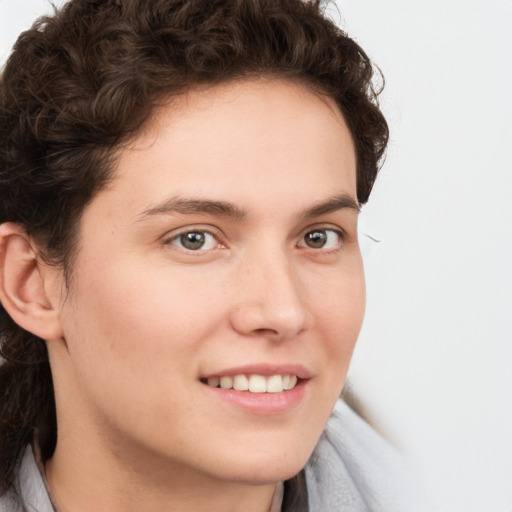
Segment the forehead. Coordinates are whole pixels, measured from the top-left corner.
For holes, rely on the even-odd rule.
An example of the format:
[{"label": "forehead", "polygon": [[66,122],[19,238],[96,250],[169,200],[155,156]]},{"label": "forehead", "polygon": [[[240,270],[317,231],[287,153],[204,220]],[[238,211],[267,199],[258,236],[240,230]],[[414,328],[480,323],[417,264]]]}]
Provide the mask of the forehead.
[{"label": "forehead", "polygon": [[287,197],[305,208],[308,204],[341,193],[355,195],[356,179],[355,153],[350,133],[342,116],[334,101],[320,96],[303,85],[281,80],[246,80],[192,90],[158,108],[145,130],[129,144],[118,151],[115,179],[104,193],[115,193],[128,199],[139,211],[143,201],[157,203],[171,195],[197,196],[243,203],[246,210],[263,199],[268,207],[272,201],[278,205]]},{"label": "forehead", "polygon": [[[317,116],[323,117],[329,111],[340,123],[344,124],[344,119],[334,100],[329,96],[320,92],[304,81],[280,78],[270,76],[266,77],[250,77],[214,84],[200,85],[188,89],[185,93],[173,97],[156,109],[145,133],[173,123],[177,126],[186,122],[190,124],[215,121],[217,117],[226,116],[234,121],[249,114],[253,119],[270,122],[277,117],[281,117],[300,107],[295,113],[297,119],[307,116],[311,122]],[[286,97],[287,101],[282,101]],[[320,110],[324,111],[321,115]]]}]

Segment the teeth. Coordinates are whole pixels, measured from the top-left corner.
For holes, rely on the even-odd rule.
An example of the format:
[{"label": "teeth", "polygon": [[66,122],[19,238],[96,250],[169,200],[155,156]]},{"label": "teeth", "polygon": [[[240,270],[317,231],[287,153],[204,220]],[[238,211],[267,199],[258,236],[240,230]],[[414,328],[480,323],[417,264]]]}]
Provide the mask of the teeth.
[{"label": "teeth", "polygon": [[224,377],[220,377],[220,387],[223,389],[231,389],[233,386],[233,380],[231,377],[227,376],[222,376]]},{"label": "teeth", "polygon": [[209,386],[215,387],[219,386],[220,382],[220,378],[217,377],[207,378],[207,382]]},{"label": "teeth", "polygon": [[285,386],[283,382],[283,388],[286,390],[293,389],[297,383],[297,378],[295,375],[291,375],[290,377],[289,375],[289,380],[286,387]]},{"label": "teeth", "polygon": [[228,376],[216,377],[207,378],[208,385],[214,387],[219,387],[226,390],[233,389],[240,391],[248,391],[254,393],[277,393],[292,389],[297,385],[297,377],[294,375],[274,375],[267,377],[259,375],[247,375],[240,374],[232,377]]},{"label": "teeth", "polygon": [[245,391],[249,390],[249,382],[248,378],[244,375],[236,375],[233,379],[233,388],[236,390],[241,391]]},{"label": "teeth", "polygon": [[281,375],[275,375],[268,378],[266,384],[266,391],[270,393],[282,392],[284,390],[283,385],[283,379]]},{"label": "teeth", "polygon": [[266,381],[265,377],[258,375],[251,375],[249,378],[249,391],[253,393],[264,393],[267,391],[266,386]]}]

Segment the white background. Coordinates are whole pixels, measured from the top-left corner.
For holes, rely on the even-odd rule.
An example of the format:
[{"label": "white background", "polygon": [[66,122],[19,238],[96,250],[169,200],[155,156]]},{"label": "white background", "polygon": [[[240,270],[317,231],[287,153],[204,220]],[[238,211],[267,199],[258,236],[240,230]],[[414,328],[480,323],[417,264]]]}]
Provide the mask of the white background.
[{"label": "white background", "polygon": [[[338,10],[330,8],[333,17],[359,42],[383,70],[387,83],[382,102],[392,133],[387,160],[370,200],[361,217],[366,230],[383,241],[367,261],[368,299],[367,317],[351,369],[351,384],[379,429],[400,447],[415,466],[423,484],[437,499],[436,512],[512,512],[512,275],[510,264],[512,257],[512,176],[509,153],[512,148],[512,0],[432,0],[428,2],[409,0],[337,0]],[[45,0],[0,0],[0,58],[3,62],[17,34],[49,6]]]}]

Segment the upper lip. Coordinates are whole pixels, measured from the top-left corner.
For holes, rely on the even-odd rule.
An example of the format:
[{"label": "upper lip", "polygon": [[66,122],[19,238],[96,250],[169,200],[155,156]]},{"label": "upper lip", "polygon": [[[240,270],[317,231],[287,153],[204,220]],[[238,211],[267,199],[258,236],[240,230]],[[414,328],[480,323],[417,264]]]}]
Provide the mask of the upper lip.
[{"label": "upper lip", "polygon": [[301,379],[307,379],[311,378],[311,372],[304,366],[300,364],[270,364],[265,363],[261,364],[255,364],[245,365],[223,369],[219,371],[213,372],[202,376],[202,378],[207,378],[225,376],[232,376],[244,374],[247,375],[260,375],[264,376],[281,375],[294,375]]}]

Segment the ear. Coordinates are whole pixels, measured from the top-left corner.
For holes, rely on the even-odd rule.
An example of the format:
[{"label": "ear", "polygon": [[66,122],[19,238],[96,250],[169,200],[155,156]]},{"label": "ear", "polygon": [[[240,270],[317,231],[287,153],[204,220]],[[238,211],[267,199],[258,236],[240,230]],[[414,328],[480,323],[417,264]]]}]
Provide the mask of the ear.
[{"label": "ear", "polygon": [[32,240],[21,227],[13,223],[5,223],[0,225],[0,300],[4,308],[14,321],[24,329],[45,340],[51,340],[58,339],[63,337],[59,314],[60,295],[57,284],[59,271],[41,261],[37,254],[37,247]]}]

